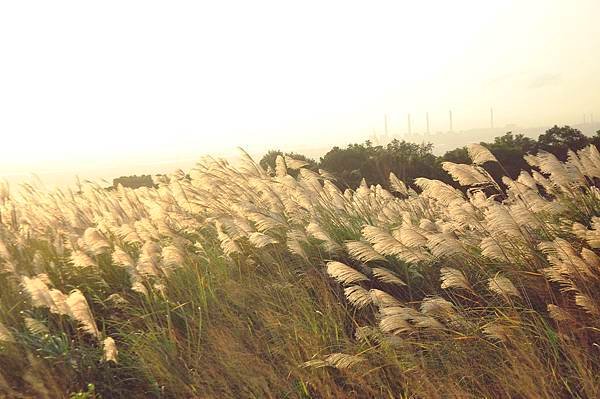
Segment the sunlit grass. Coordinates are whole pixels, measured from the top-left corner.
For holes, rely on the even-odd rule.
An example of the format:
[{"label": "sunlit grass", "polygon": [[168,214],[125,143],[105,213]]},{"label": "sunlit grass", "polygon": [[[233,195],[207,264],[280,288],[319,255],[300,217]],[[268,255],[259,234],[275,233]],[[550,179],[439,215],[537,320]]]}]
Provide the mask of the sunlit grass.
[{"label": "sunlit grass", "polygon": [[563,164],[546,152],[527,160],[538,169],[531,175],[524,172],[516,181],[494,182],[484,167],[497,161],[483,146],[470,147],[474,165],[443,165],[462,189],[426,179],[416,180],[419,194],[391,176],[396,195],[365,182],[354,191],[340,191],[326,172],[316,173],[291,160],[278,159],[276,171],[267,172],[247,157],[237,166],[206,158],[192,171],[159,178],[156,188],[106,190],[88,183],[78,192],[47,192],[25,186],[20,197],[4,194],[1,201],[0,250],[0,393],[10,397],[229,397],[233,398],[410,397],[442,398],[457,397],[595,398],[600,395],[598,339],[600,335],[600,217],[600,156],[594,146],[583,150]]}]

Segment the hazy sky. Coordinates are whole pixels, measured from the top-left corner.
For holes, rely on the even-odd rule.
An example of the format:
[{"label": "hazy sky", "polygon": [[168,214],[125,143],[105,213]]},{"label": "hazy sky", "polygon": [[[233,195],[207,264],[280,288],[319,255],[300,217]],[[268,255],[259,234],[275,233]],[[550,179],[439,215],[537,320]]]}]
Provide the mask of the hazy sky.
[{"label": "hazy sky", "polygon": [[515,123],[523,126],[581,122],[584,113],[600,115],[600,0],[486,1],[272,1],[41,1],[0,1],[0,175],[55,165],[104,165],[106,161],[150,163],[243,146],[254,148],[322,147],[366,138],[374,129],[383,130],[383,114],[388,113],[392,132],[404,132],[407,112],[413,115],[413,130],[424,129],[424,112],[429,111],[432,130],[447,130],[447,109],[453,108],[455,129],[487,126],[490,106],[494,107],[497,125]]}]

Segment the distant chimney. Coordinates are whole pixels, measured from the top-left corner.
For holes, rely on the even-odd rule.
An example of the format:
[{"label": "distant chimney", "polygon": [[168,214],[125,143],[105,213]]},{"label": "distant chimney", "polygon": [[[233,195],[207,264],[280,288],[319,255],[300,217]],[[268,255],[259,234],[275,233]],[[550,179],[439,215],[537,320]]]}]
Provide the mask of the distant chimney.
[{"label": "distant chimney", "polygon": [[490,125],[491,129],[494,129],[494,117],[493,108],[490,108]]},{"label": "distant chimney", "polygon": [[449,131],[452,132],[453,130],[453,119],[452,112],[450,109],[449,114]]},{"label": "distant chimney", "polygon": [[388,134],[388,117],[386,113],[384,116],[384,129],[385,135],[387,138]]},{"label": "distant chimney", "polygon": [[410,135],[412,134],[411,121],[411,114],[409,113],[407,118],[408,134]]},{"label": "distant chimney", "polygon": [[429,116],[428,112],[426,112],[426,131],[428,135],[430,133]]},{"label": "distant chimney", "polygon": [[586,115],[584,112],[583,117],[583,123],[585,126],[586,122]]}]

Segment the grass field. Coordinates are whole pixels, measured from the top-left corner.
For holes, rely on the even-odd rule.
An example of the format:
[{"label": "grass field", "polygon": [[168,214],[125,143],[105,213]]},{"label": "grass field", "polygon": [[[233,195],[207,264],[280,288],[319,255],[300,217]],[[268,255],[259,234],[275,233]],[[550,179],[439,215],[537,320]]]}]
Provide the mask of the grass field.
[{"label": "grass field", "polygon": [[492,181],[484,166],[497,160],[485,148],[475,145],[468,148],[474,165],[443,164],[462,189],[433,180],[416,179],[414,189],[390,175],[391,191],[365,184],[341,193],[327,172],[314,173],[297,160],[278,158],[276,170],[267,172],[246,156],[239,165],[207,158],[187,173],[179,172],[157,181],[158,188],[106,190],[88,182],[77,192],[46,192],[24,185],[19,196],[0,189],[0,395],[7,397],[133,398],[138,397],[265,398],[600,398],[600,155],[594,146],[571,154],[565,164],[546,152],[526,158],[538,171],[521,174],[517,180]]}]

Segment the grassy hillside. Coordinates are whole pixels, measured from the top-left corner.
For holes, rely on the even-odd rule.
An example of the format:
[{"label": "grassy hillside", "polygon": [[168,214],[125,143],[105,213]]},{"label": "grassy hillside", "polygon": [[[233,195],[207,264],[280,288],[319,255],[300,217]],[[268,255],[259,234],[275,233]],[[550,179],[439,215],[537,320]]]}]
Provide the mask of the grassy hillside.
[{"label": "grassy hillside", "polygon": [[260,398],[596,398],[600,396],[600,196],[600,155],[593,145],[572,154],[564,164],[545,151],[526,159],[535,169],[499,186],[484,169],[498,166],[495,157],[481,145],[468,147],[473,165],[443,164],[445,170],[464,187],[461,191],[436,180],[417,179],[418,194],[392,175],[389,182],[395,193],[363,183],[353,191],[340,192],[327,172],[312,172],[300,161],[279,157],[271,175],[247,157],[240,166],[207,158],[191,171],[162,177],[155,188],[105,190],[89,184],[77,192],[45,193],[27,186],[19,197],[0,189],[0,395],[7,397],[133,398],[138,397]]}]

